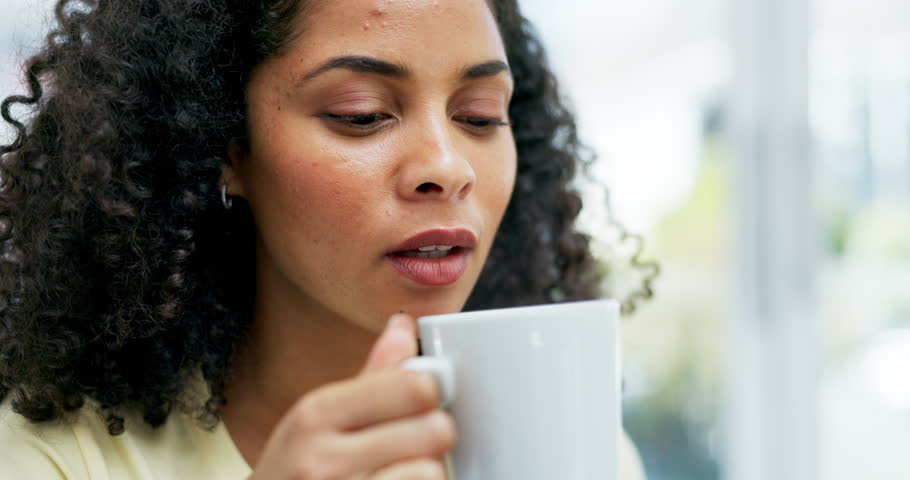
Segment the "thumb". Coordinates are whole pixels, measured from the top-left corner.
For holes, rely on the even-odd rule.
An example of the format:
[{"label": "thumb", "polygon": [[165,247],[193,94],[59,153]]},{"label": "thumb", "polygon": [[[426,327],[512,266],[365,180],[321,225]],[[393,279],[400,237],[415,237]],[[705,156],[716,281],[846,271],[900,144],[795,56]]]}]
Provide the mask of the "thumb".
[{"label": "thumb", "polygon": [[374,344],[361,373],[380,369],[395,367],[404,360],[418,354],[416,322],[409,314],[396,314],[391,316],[385,329]]}]

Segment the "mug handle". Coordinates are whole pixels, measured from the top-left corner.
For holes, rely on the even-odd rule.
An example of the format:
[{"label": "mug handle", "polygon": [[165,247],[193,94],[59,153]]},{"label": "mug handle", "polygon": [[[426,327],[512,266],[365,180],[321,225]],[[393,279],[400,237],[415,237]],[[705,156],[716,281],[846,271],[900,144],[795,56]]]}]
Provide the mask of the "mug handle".
[{"label": "mug handle", "polygon": [[430,373],[435,379],[440,389],[441,402],[439,407],[445,407],[452,403],[454,399],[456,388],[454,370],[451,361],[446,358],[439,356],[416,356],[408,359],[401,363],[401,367],[406,370]]}]

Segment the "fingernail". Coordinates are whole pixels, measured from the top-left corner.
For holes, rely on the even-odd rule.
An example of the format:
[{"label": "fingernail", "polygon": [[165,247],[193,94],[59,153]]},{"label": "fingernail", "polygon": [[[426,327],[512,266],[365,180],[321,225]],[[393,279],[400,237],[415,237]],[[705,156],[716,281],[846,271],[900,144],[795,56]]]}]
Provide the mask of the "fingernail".
[{"label": "fingernail", "polygon": [[396,328],[400,327],[405,324],[406,316],[402,314],[393,314],[390,318],[388,323],[387,328]]}]

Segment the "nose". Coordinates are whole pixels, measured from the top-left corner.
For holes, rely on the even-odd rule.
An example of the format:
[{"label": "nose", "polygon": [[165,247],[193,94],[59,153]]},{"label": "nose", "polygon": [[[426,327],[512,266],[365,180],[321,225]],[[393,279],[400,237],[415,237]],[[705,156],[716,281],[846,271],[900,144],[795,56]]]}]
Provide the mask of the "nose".
[{"label": "nose", "polygon": [[407,142],[413,147],[405,149],[401,165],[397,188],[399,196],[405,199],[414,201],[463,199],[470,193],[476,181],[476,175],[473,167],[455,142],[457,133],[452,132],[442,123],[428,121],[416,129],[414,135],[409,135]]}]

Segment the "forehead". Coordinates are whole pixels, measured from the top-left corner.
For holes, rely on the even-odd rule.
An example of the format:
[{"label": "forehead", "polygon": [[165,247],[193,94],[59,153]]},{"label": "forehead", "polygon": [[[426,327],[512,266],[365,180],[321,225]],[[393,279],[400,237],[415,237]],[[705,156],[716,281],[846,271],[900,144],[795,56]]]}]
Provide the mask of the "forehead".
[{"label": "forehead", "polygon": [[466,64],[495,59],[506,60],[505,52],[492,11],[485,0],[316,0],[297,21],[297,28],[302,32],[291,45],[288,53],[297,57],[301,63],[318,62],[332,56],[348,54],[368,54],[410,65],[416,70],[442,68],[447,64]]}]

